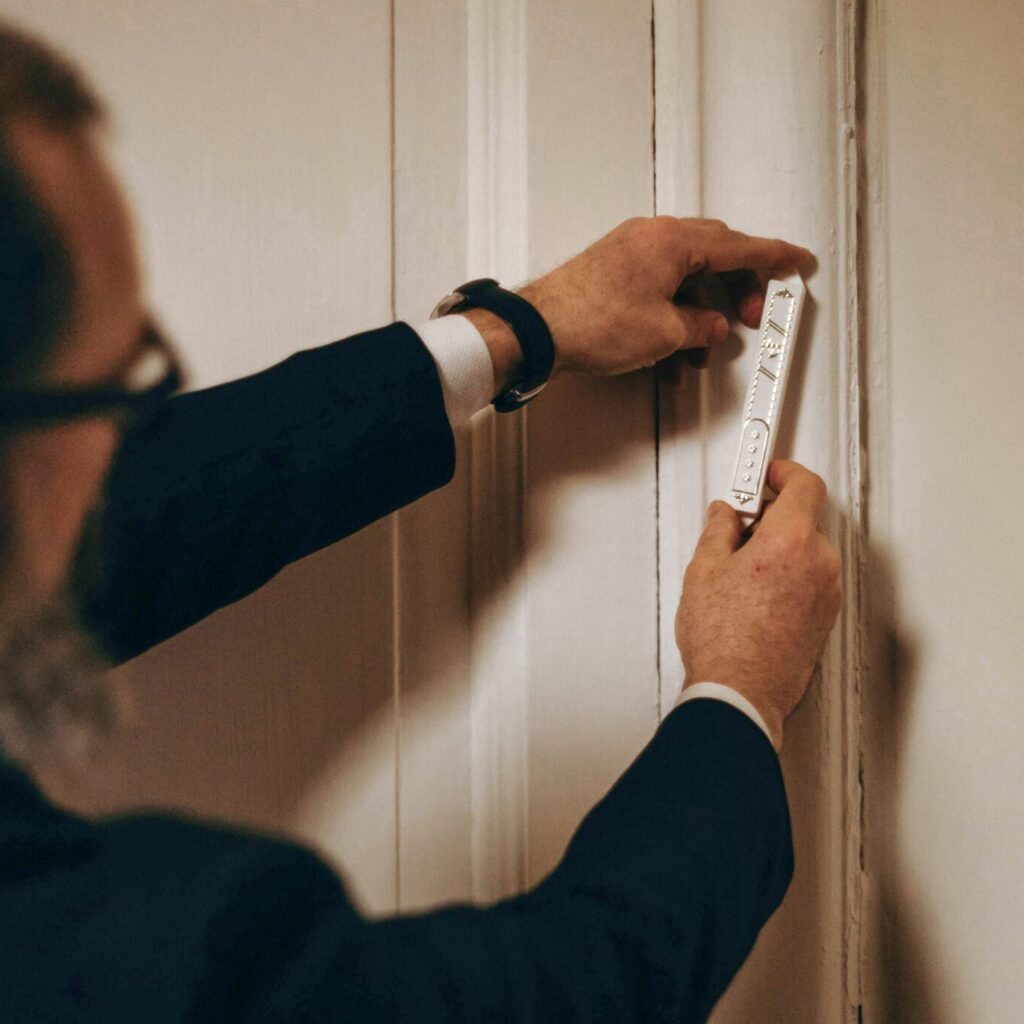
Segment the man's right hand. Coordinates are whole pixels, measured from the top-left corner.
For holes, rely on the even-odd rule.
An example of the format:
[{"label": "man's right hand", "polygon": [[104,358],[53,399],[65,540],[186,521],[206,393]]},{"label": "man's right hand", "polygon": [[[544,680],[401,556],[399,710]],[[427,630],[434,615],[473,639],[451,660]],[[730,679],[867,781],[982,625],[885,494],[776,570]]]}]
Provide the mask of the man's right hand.
[{"label": "man's right hand", "polygon": [[[814,262],[810,251],[782,240],[749,236],[717,220],[663,216],[628,219],[572,259],[518,290],[543,316],[551,332],[555,350],[552,378],[566,371],[608,377],[660,364],[668,380],[680,381],[681,356],[688,349],[705,349],[727,337],[730,316],[756,328],[763,308],[763,288],[769,277],[794,269],[809,270]],[[493,358],[495,394],[522,377],[522,349],[507,324],[491,312],[475,309],[460,313],[478,328]],[[700,272],[705,283],[686,299],[680,292],[680,285]],[[718,304],[707,293],[709,283],[717,282]],[[728,287],[716,276],[728,272],[734,276]]]},{"label": "man's right hand", "polygon": [[[662,216],[630,218],[573,258],[519,291],[539,310],[551,330],[555,346],[554,376],[565,371],[608,377],[652,366],[686,349],[707,347],[726,338],[729,328],[728,317],[736,316],[749,327],[757,327],[762,310],[764,285],[770,277],[794,269],[810,269],[814,258],[807,249],[779,239],[755,237],[732,229],[720,220]],[[742,285],[724,309],[676,299],[682,282],[700,271],[710,275],[741,272]]]},{"label": "man's right hand", "polygon": [[682,596],[676,616],[676,641],[682,655],[687,685],[704,681],[726,684],[746,697],[764,718],[777,750],[782,743],[783,721],[800,701],[842,604],[841,556],[825,535],[820,519],[826,503],[826,487],[821,478],[795,462],[774,461],[769,468],[768,483],[779,497],[769,504],[747,543],[742,544],[742,520],[725,502],[714,502],[709,508],[707,524],[685,576]]}]

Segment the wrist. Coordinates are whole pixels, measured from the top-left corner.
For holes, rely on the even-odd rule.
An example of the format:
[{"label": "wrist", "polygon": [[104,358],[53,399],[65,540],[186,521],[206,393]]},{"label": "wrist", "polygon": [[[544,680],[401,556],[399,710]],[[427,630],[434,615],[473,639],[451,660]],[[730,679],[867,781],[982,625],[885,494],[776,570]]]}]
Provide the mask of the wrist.
[{"label": "wrist", "polygon": [[544,288],[544,279],[541,278],[517,290],[517,294],[530,303],[544,319],[551,334],[554,350],[554,360],[549,379],[553,379],[560,374],[563,368],[559,347],[561,328],[556,325],[557,304],[552,301],[551,288]]},{"label": "wrist", "polygon": [[494,398],[510,386],[521,380],[524,372],[524,359],[521,346],[510,326],[498,316],[488,310],[474,308],[456,314],[469,320],[479,332],[489,352],[494,373]]}]

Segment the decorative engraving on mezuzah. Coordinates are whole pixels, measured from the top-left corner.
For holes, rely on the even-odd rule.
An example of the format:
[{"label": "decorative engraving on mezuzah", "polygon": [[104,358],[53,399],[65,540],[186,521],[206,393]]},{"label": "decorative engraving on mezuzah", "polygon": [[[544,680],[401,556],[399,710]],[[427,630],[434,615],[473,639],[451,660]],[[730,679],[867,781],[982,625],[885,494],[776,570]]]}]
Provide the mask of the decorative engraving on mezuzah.
[{"label": "decorative engraving on mezuzah", "polygon": [[757,369],[752,378],[745,411],[746,421],[759,416],[771,425],[775,409],[780,379],[784,371],[795,305],[793,293],[785,287],[779,287],[767,298],[756,363]]},{"label": "decorative engraving on mezuzah", "polygon": [[744,424],[740,458],[737,462],[733,483],[733,495],[742,505],[756,497],[764,464],[764,457],[767,450],[770,428],[763,420],[749,420]]},{"label": "decorative engraving on mezuzah", "polygon": [[767,297],[755,366],[746,403],[743,436],[735,469],[732,490],[734,499],[742,506],[759,495],[770,433],[774,425],[779,389],[785,370],[795,305],[794,293],[784,287],[778,287]]}]

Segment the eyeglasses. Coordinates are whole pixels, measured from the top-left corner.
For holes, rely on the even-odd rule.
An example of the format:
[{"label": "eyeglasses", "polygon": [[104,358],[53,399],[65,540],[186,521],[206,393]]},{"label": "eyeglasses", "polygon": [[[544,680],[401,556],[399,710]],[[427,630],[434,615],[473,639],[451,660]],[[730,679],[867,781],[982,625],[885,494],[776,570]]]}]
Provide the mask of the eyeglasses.
[{"label": "eyeglasses", "polygon": [[99,415],[114,415],[122,427],[151,418],[171,395],[183,385],[184,374],[173,348],[151,321],[147,321],[140,336],[139,354],[118,384],[79,389],[47,390],[6,390],[0,387],[0,430],[16,425],[27,426]]}]

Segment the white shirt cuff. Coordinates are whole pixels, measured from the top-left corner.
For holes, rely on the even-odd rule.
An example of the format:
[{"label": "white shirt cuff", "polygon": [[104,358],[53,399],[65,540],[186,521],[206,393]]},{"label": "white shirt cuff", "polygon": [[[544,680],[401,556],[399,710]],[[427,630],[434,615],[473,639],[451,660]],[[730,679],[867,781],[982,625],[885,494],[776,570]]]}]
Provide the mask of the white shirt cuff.
[{"label": "white shirt cuff", "polygon": [[712,682],[700,682],[684,688],[676,703],[677,707],[692,699],[707,698],[719,700],[729,704],[749,717],[764,733],[772,743],[772,737],[762,717],[750,701],[737,691],[723,684]]},{"label": "white shirt cuff", "polygon": [[470,320],[461,315],[445,315],[413,327],[433,357],[437,366],[449,421],[453,429],[466,424],[475,413],[489,405],[494,397],[494,369],[489,350],[480,333]]}]

